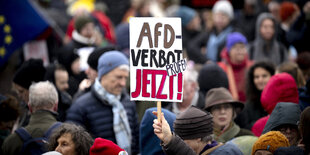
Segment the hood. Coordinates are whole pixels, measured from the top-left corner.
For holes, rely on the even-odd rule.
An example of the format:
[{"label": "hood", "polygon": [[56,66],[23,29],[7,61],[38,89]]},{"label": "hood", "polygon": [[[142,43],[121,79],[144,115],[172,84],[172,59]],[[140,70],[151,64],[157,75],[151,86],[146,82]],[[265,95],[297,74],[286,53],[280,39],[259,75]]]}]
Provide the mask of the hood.
[{"label": "hood", "polygon": [[[139,136],[140,148],[141,155],[160,155],[160,154],[164,155],[164,153],[160,144],[160,140],[158,138],[154,133],[154,129],[152,125],[153,124],[153,120],[157,118],[156,116],[152,114],[152,111],[157,111],[157,108],[153,107],[155,108],[150,108],[146,110],[143,117],[141,121],[140,130]],[[169,124],[170,127],[173,132],[173,122],[174,122],[176,118],[175,114],[165,109],[161,109],[164,114],[165,118]]]},{"label": "hood", "polygon": [[268,114],[271,114],[275,106],[280,102],[292,102],[296,104],[300,103],[299,102],[297,85],[294,79],[290,74],[282,72],[271,77],[267,84],[263,90],[261,96],[261,102],[262,106]]},{"label": "hood", "polygon": [[265,126],[262,134],[273,130],[277,127],[281,125],[288,124],[297,126],[297,123],[299,120],[301,112],[298,104],[293,103],[289,102],[281,102],[279,103],[278,103],[273,111],[270,116]]},{"label": "hood", "polygon": [[[256,36],[255,40],[259,40],[262,41],[263,39],[260,32],[260,27],[263,21],[263,20],[267,19],[271,19],[272,20],[274,24],[274,28],[275,32],[274,34],[277,34],[277,28],[275,19],[272,15],[271,13],[263,13],[259,15],[256,21]],[[277,35],[273,35],[272,41],[273,40],[275,40]]]}]

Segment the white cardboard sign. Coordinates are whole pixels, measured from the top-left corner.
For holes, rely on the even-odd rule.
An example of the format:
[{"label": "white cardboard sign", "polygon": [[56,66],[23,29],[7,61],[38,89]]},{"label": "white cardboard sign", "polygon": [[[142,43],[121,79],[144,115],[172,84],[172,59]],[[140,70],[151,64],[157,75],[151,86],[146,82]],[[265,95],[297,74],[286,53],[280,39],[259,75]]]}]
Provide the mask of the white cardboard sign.
[{"label": "white cardboard sign", "polygon": [[156,18],[151,17],[147,18],[136,17],[129,20],[130,26],[130,94],[131,100],[156,101],[161,101],[182,102],[183,98],[183,75],[182,71],[184,71],[186,66],[186,61],[183,59],[182,44],[181,18]]}]

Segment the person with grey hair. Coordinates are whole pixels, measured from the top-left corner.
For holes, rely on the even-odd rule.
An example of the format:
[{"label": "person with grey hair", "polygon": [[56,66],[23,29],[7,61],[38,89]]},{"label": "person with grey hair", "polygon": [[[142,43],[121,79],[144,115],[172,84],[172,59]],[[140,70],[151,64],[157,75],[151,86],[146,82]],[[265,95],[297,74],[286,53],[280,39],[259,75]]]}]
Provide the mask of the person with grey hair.
[{"label": "person with grey hair", "polygon": [[90,91],[76,99],[76,100],[67,112],[67,121],[81,125],[95,138],[104,138],[112,141],[128,152],[130,154],[138,154],[139,151],[138,144],[139,127],[137,117],[136,106],[134,102],[130,101],[129,95],[124,91],[129,73],[129,62],[127,57],[119,51],[108,51],[100,56],[98,63],[98,75]]},{"label": "person with grey hair", "polygon": [[203,109],[205,104],[205,100],[204,95],[203,93],[199,91],[199,87],[197,79],[198,79],[198,73],[194,68],[189,65],[188,65],[186,70],[183,74],[184,78],[184,82],[183,101],[180,103],[178,103],[174,102],[170,104],[168,104],[165,108],[169,110],[177,115],[184,111],[189,107],[192,105],[196,106],[201,109]]},{"label": "person with grey hair", "polygon": [[53,132],[49,140],[49,142],[48,147],[49,151],[55,151],[59,152],[64,155],[69,154],[89,155],[89,151],[94,141],[91,136],[83,127],[73,124],[67,123],[63,123],[58,129]]},{"label": "person with grey hair", "polygon": [[[58,105],[58,95],[55,86],[51,83],[47,81],[42,82],[34,83],[29,87],[29,100],[28,104],[29,110],[31,114],[29,124],[24,128],[29,134],[32,138],[38,138],[43,136],[52,126],[54,127],[57,122],[56,118]],[[21,153],[24,142],[17,132],[10,135],[4,142],[2,148],[3,154],[17,154]]]}]

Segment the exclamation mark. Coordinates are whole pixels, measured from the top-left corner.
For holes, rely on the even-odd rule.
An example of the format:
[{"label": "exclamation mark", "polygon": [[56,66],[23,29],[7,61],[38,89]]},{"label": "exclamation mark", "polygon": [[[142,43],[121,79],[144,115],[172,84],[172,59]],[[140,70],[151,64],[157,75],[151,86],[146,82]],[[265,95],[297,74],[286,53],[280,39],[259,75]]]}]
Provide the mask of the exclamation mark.
[{"label": "exclamation mark", "polygon": [[181,100],[182,94],[182,80],[183,76],[182,72],[180,73],[178,73],[178,87],[177,100]]}]

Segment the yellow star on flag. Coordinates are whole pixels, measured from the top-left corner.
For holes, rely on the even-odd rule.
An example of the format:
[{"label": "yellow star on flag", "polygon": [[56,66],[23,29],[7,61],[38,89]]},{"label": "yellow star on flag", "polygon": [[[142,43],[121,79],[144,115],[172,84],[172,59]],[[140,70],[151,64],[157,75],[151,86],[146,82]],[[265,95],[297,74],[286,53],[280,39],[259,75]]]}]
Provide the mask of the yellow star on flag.
[{"label": "yellow star on flag", "polygon": [[10,25],[6,24],[4,27],[4,32],[6,33],[10,33],[11,32],[11,28]]},{"label": "yellow star on flag", "polygon": [[5,17],[2,15],[0,15],[0,25],[4,23],[5,21]]},{"label": "yellow star on flag", "polygon": [[5,42],[6,44],[10,44],[11,43],[13,39],[11,35],[6,35],[5,38]]},{"label": "yellow star on flag", "polygon": [[1,47],[0,50],[0,56],[3,57],[5,55],[6,51],[4,47]]}]

